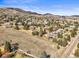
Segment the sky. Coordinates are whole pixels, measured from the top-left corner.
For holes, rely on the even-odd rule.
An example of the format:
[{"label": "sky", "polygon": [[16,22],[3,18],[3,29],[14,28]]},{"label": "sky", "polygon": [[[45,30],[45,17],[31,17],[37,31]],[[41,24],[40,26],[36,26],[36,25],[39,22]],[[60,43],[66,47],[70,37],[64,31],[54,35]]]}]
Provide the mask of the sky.
[{"label": "sky", "polygon": [[49,13],[57,15],[79,15],[79,0],[0,0],[0,8],[8,7],[19,8],[20,8],[27,11],[31,11],[43,14],[45,13]]}]

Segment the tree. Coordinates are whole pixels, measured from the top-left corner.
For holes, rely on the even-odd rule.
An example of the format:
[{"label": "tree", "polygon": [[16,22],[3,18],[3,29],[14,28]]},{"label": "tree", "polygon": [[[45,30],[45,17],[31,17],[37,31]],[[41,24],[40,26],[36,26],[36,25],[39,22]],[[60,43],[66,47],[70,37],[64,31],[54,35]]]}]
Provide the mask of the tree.
[{"label": "tree", "polygon": [[53,38],[53,42],[57,42],[57,39],[55,38]]},{"label": "tree", "polygon": [[4,46],[5,51],[7,51],[11,52],[12,51],[10,42],[6,41],[5,44],[5,48]]},{"label": "tree", "polygon": [[67,40],[58,40],[58,45],[60,45],[64,47],[66,47],[67,43],[68,44]]},{"label": "tree", "polygon": [[60,47],[61,46],[57,45],[57,49],[60,49]]},{"label": "tree", "polygon": [[63,38],[63,35],[59,33],[58,34],[58,38]]},{"label": "tree", "polygon": [[19,30],[20,29],[17,24],[15,27],[16,30]]},{"label": "tree", "polygon": [[43,34],[46,34],[47,33],[45,29],[44,28]]},{"label": "tree", "polygon": [[67,37],[68,42],[69,41],[70,41],[71,38],[69,34]]},{"label": "tree", "polygon": [[75,36],[77,33],[78,28],[76,26],[71,32],[71,36],[74,37],[75,37]]},{"label": "tree", "polygon": [[40,29],[39,36],[42,37],[44,33],[42,28],[40,26]]},{"label": "tree", "polygon": [[33,30],[32,35],[39,35],[39,32],[38,31],[34,31]]},{"label": "tree", "polygon": [[68,43],[67,40],[63,40],[62,45],[64,47],[66,47]]},{"label": "tree", "polygon": [[79,48],[75,50],[75,54],[73,54],[77,57],[79,57]]},{"label": "tree", "polygon": [[41,54],[40,58],[50,58],[50,55],[47,54],[46,51],[43,51]]},{"label": "tree", "polygon": [[65,40],[70,41],[71,38],[70,35],[66,35],[66,37],[64,37]]},{"label": "tree", "polygon": [[79,42],[77,45],[77,48],[79,48]]},{"label": "tree", "polygon": [[0,58],[2,55],[1,49],[0,48]]},{"label": "tree", "polygon": [[76,33],[77,35],[76,31],[72,31],[71,34],[72,37],[75,37]]},{"label": "tree", "polygon": [[50,27],[49,30],[49,32],[52,32],[53,31],[53,27]]},{"label": "tree", "polygon": [[29,30],[29,25],[25,24],[24,26],[24,30]]}]

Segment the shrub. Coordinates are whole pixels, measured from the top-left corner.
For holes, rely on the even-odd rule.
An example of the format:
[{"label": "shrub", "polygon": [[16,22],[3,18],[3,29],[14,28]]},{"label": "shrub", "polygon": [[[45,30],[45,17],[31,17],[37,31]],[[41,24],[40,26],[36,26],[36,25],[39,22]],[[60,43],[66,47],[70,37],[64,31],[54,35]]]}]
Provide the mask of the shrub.
[{"label": "shrub", "polygon": [[38,31],[34,31],[33,30],[32,35],[39,35],[39,32]]}]

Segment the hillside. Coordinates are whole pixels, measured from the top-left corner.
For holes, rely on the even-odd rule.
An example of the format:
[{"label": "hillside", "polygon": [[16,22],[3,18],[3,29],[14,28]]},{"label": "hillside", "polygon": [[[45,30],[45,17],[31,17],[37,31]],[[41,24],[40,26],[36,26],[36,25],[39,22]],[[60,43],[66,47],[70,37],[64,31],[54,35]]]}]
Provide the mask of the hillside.
[{"label": "hillside", "polygon": [[[8,41],[12,41],[12,43],[18,43],[19,45],[19,49],[23,50],[24,52],[28,52],[29,50],[29,54],[33,55],[37,57],[54,57],[52,58],[57,57],[61,57],[62,54],[62,57],[66,57],[65,56],[69,57],[68,55],[71,53],[68,53],[69,50],[70,52],[70,49],[75,47],[76,46],[72,46],[77,44],[78,43],[73,43],[77,41],[77,39],[72,40],[74,39],[72,38],[75,38],[78,34],[79,36],[79,17],[73,16],[66,16],[54,15],[49,13],[43,14],[39,14],[35,12],[27,11],[21,10],[23,9],[15,8],[0,8],[0,43],[3,44],[3,42]],[[66,53],[64,52],[66,51],[68,52]],[[69,49],[67,48],[71,48]]]}]

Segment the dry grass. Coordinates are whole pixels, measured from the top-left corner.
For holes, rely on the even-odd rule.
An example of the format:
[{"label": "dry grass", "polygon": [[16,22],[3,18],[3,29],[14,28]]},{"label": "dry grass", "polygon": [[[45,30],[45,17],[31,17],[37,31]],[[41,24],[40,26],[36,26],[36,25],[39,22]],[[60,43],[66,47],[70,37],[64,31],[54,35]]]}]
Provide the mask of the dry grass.
[{"label": "dry grass", "polygon": [[[40,56],[40,55],[43,51],[47,51],[47,53],[51,55],[53,58],[53,56],[56,51],[57,50],[53,47],[52,46],[52,45],[45,40],[44,41],[41,37],[41,39],[30,35],[27,33],[19,31],[13,29],[7,28],[8,29],[4,28],[0,28],[0,42],[4,42],[6,40],[12,40],[12,42],[18,42],[19,44],[20,49],[21,49],[25,51],[31,50],[30,51],[32,52],[30,53],[38,57]],[[52,53],[53,53],[53,54],[52,55]]]}]

